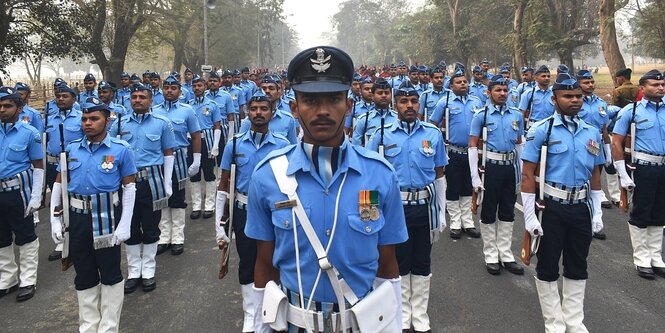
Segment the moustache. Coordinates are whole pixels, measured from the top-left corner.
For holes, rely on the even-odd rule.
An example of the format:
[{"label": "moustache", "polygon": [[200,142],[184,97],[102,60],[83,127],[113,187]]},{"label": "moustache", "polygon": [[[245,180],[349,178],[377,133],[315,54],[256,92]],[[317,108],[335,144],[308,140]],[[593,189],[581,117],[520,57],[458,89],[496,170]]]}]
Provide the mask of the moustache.
[{"label": "moustache", "polygon": [[329,118],[320,118],[311,122],[310,124],[314,126],[319,125],[335,125],[335,121]]}]

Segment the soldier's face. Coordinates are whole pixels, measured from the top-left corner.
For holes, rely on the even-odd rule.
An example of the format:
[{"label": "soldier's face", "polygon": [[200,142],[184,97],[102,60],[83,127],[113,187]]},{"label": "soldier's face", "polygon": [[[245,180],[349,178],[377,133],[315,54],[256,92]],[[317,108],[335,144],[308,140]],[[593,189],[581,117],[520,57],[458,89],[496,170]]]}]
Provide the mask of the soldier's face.
[{"label": "soldier's face", "polygon": [[239,75],[237,76],[233,76],[232,81],[234,85],[238,85],[240,82],[240,77]]},{"label": "soldier's face", "polygon": [[261,85],[260,86],[265,95],[269,96],[268,97],[271,101],[275,101],[281,97],[280,94],[280,89],[276,84],[270,83],[261,83]]},{"label": "soldier's face", "polygon": [[418,96],[398,96],[396,99],[396,104],[395,106],[399,114],[399,118],[404,121],[411,122],[415,121],[418,117],[420,105]]},{"label": "soldier's face", "polygon": [[173,101],[177,100],[180,96],[181,91],[179,86],[177,85],[164,85],[163,89],[164,97],[167,101]]},{"label": "soldier's face", "polygon": [[649,100],[654,101],[662,99],[665,95],[665,80],[657,80],[649,79],[644,82],[644,84],[640,86],[642,88],[645,98]]},{"label": "soldier's face", "polygon": [[399,75],[406,75],[407,73],[407,67],[405,66],[400,66],[399,65],[398,70]]},{"label": "soldier's face", "polygon": [[121,86],[124,87],[128,87],[130,83],[130,79],[127,77],[122,77],[120,81],[121,81]]},{"label": "soldier's face", "polygon": [[90,91],[91,91],[95,88],[96,82],[94,81],[84,81],[84,86],[85,90]]},{"label": "soldier's face", "polygon": [[522,80],[525,82],[531,82],[533,80],[533,76],[532,72],[525,72],[527,73],[522,73]]},{"label": "soldier's face", "polygon": [[583,97],[582,90],[579,88],[572,90],[566,90],[554,91],[552,96],[552,100],[557,110],[558,111],[563,114],[572,116],[577,114],[581,110],[582,106]]},{"label": "soldier's face", "polygon": [[248,80],[250,76],[249,72],[241,72],[241,79],[244,80]]},{"label": "soldier's face", "polygon": [[485,63],[481,63],[483,64],[480,64],[481,69],[486,72],[487,71],[488,71],[490,67],[489,64]]},{"label": "soldier's face", "polygon": [[262,102],[254,101],[250,103],[248,111],[248,116],[252,126],[254,130],[265,126],[269,123],[272,118],[272,111],[270,106],[270,102],[264,101]]},{"label": "soldier's face", "polygon": [[63,92],[61,93],[57,93],[56,96],[56,104],[60,110],[66,110],[71,109],[72,105],[73,106],[76,99],[73,94],[72,94],[68,92]]},{"label": "soldier's face", "polygon": [[335,147],[339,146],[344,138],[343,124],[346,116],[350,111],[352,106],[352,101],[347,98],[347,91],[324,93],[308,93],[296,92],[296,101],[290,101],[290,106],[293,116],[300,121],[300,123],[304,130],[304,134],[303,141],[309,143],[330,147]]},{"label": "soldier's face", "polygon": [[435,89],[440,90],[443,86],[444,82],[444,77],[443,73],[433,73],[432,78],[432,83]]},{"label": "soldier's face", "polygon": [[372,101],[373,98],[373,94],[371,90],[373,84],[371,83],[366,83],[361,85],[361,95],[363,100],[368,101]]},{"label": "soldier's face", "polygon": [[195,96],[199,97],[204,95],[206,88],[205,83],[202,81],[198,81],[192,85],[193,91],[195,95]]},{"label": "soldier's face", "polygon": [[412,83],[417,84],[419,81],[419,76],[417,72],[411,72],[408,74],[409,78],[409,79]]},{"label": "soldier's face", "polygon": [[82,119],[81,119],[83,130],[85,134],[88,138],[92,138],[96,137],[105,132],[107,127],[110,122],[110,117],[107,117],[104,111],[93,111],[95,112],[83,113],[82,115]]},{"label": "soldier's face", "polygon": [[113,92],[109,89],[101,89],[103,90],[98,90],[98,95],[101,100],[105,103],[107,104],[112,101],[113,96]]},{"label": "soldier's face", "polygon": [[30,95],[30,92],[25,90],[19,90],[18,92],[20,96],[24,103],[27,103]]},{"label": "soldier's face", "polygon": [[578,81],[581,89],[582,90],[584,94],[591,94],[594,92],[595,88],[595,80],[593,79],[585,79]]},{"label": "soldier's face", "polygon": [[508,94],[508,86],[506,85],[496,85],[491,88],[491,90],[488,90],[489,97],[493,103],[494,104],[499,105],[503,105],[506,103]]},{"label": "soldier's face", "polygon": [[254,81],[255,81],[257,77],[256,74],[253,73],[249,75],[250,79]]},{"label": "soldier's face", "polygon": [[390,103],[392,98],[392,94],[391,89],[376,89],[373,93],[373,100],[377,107],[378,108],[384,109],[388,107]]},{"label": "soldier's face", "polygon": [[536,77],[536,79],[535,79],[539,85],[547,86],[550,84],[551,78],[550,73],[539,73]]},{"label": "soldier's face", "polygon": [[189,72],[185,72],[184,74],[184,78],[186,82],[191,82],[193,78],[193,73]]},{"label": "soldier's face", "polygon": [[132,108],[135,112],[140,113],[147,112],[150,108],[152,104],[152,98],[151,94],[147,91],[136,91],[131,93],[131,102]]},{"label": "soldier's face", "polygon": [[397,74],[397,68],[390,68],[389,72],[391,76],[396,76]]},{"label": "soldier's face", "polygon": [[510,79],[511,75],[510,73],[503,73],[501,74],[505,79],[509,80]]},{"label": "soldier's face", "polygon": [[468,83],[465,77],[461,76],[463,77],[455,77],[451,79],[450,88],[457,96],[466,96],[468,93]]},{"label": "soldier's face", "polygon": [[360,87],[361,85],[359,81],[353,81],[351,86],[352,92],[354,95],[359,96],[360,94]]},{"label": "soldier's face", "polygon": [[480,72],[474,72],[473,75],[475,80],[478,82],[482,81],[484,78],[484,73]]},{"label": "soldier's face", "polygon": [[217,78],[210,78],[209,77],[208,82],[209,89],[214,90],[218,90],[220,86],[220,80]]},{"label": "soldier's face", "polygon": [[142,78],[142,82],[145,84],[150,84],[150,79],[149,75],[143,75]]},{"label": "soldier's face", "polygon": [[232,76],[222,76],[222,85],[226,87],[230,87],[232,84]]},{"label": "soldier's face", "polygon": [[20,114],[20,109],[14,101],[8,100],[0,100],[0,120],[4,123],[9,123],[15,121],[18,117],[19,112]]},{"label": "soldier's face", "polygon": [[429,77],[430,76],[426,73],[420,73],[418,74],[419,78],[419,81],[422,83],[428,83],[430,82]]},{"label": "soldier's face", "polygon": [[150,78],[150,85],[151,85],[153,89],[158,89],[160,85],[160,81],[162,81],[158,78]]}]

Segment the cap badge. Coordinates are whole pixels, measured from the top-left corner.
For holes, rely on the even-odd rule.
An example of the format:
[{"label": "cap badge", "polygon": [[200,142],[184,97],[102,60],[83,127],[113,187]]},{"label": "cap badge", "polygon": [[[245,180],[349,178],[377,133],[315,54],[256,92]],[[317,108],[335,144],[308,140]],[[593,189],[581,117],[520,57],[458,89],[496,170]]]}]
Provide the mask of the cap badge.
[{"label": "cap badge", "polygon": [[317,58],[315,59],[309,59],[312,63],[312,68],[317,71],[317,72],[322,73],[329,69],[331,65],[329,62],[331,58],[330,54],[327,58],[325,55],[325,50],[321,48],[317,48],[315,51]]}]

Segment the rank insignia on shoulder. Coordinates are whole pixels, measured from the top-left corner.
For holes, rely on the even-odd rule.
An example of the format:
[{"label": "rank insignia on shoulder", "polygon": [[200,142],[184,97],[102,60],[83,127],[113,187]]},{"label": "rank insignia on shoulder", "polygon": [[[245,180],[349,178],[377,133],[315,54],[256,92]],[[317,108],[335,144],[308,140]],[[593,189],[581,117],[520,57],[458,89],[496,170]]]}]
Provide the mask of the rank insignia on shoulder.
[{"label": "rank insignia on shoulder", "polygon": [[281,201],[277,202],[274,204],[276,209],[290,208],[298,206],[297,205],[297,201],[295,200],[284,200],[286,201]]},{"label": "rank insignia on shoulder", "polygon": [[587,149],[589,152],[590,153],[595,156],[599,156],[601,151],[598,142],[594,141],[595,140],[590,139],[587,145]]},{"label": "rank insignia on shoulder", "polygon": [[114,155],[104,155],[102,158],[102,163],[101,165],[102,169],[106,170],[107,171],[111,170],[113,168],[114,160]]}]

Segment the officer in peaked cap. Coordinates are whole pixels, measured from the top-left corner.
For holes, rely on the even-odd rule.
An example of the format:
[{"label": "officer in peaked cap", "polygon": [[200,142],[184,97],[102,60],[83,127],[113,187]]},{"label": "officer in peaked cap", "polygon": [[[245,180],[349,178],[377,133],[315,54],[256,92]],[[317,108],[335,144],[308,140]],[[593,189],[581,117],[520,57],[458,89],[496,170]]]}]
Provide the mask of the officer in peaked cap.
[{"label": "officer in peaked cap", "polygon": [[[257,255],[254,278],[255,286],[254,301],[257,318],[262,318],[264,287],[278,288],[273,280],[276,276],[294,304],[290,318],[298,318],[299,323],[291,322],[277,329],[294,329],[318,326],[317,318],[333,316],[339,320],[325,320],[319,331],[358,330],[357,322],[352,319],[345,298],[364,295],[363,301],[372,299],[375,292],[381,303],[392,304],[384,311],[383,327],[376,330],[392,328],[391,332],[401,330],[401,295],[399,273],[394,246],[407,240],[407,234],[396,175],[388,163],[377,154],[350,143],[344,137],[343,122],[353,103],[345,97],[351,85],[353,73],[353,62],[347,53],[335,47],[320,46],[304,50],[293,58],[288,67],[288,79],[296,93],[296,99],[290,102],[291,111],[301,124],[304,134],[301,142],[274,152],[257,165],[249,185],[247,212],[246,236],[257,240]],[[328,240],[308,239],[298,241],[299,256],[293,256],[293,228],[302,229],[304,224],[310,226],[317,235],[327,235],[332,239],[335,233],[341,234],[329,246],[326,256],[317,253],[309,242],[328,244]],[[314,313],[304,310],[297,302],[301,294],[312,301]],[[342,281],[327,273],[332,266],[346,278]],[[256,333],[270,331],[267,324],[255,326]],[[347,295],[335,294],[342,283]],[[284,189],[288,196],[280,190],[280,186],[297,188],[292,192]],[[295,212],[301,217],[296,225],[293,217]],[[349,256],[360,260],[353,263],[348,261]],[[273,221],[280,221],[278,233]],[[297,205],[290,204],[290,200],[296,200]],[[336,222],[337,228],[329,229]]]},{"label": "officer in peaked cap", "polygon": [[616,106],[623,107],[635,101],[637,96],[639,92],[639,87],[635,85],[631,82],[632,70],[628,68],[622,68],[615,73],[615,87],[612,93],[612,97],[611,104]]}]

